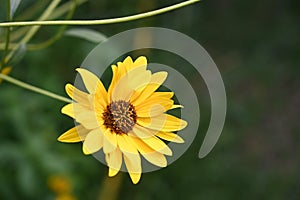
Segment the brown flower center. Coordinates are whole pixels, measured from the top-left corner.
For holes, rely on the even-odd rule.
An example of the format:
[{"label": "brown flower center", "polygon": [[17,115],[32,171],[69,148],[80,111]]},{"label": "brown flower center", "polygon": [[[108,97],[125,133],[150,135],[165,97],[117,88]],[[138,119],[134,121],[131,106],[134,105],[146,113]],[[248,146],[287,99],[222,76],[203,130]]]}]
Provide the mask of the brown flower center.
[{"label": "brown flower center", "polygon": [[131,131],[136,122],[137,118],[136,112],[134,106],[130,103],[123,100],[117,100],[119,101],[114,101],[109,104],[106,108],[103,114],[104,124],[107,128],[108,128],[113,132],[117,134],[126,134],[130,131]]}]

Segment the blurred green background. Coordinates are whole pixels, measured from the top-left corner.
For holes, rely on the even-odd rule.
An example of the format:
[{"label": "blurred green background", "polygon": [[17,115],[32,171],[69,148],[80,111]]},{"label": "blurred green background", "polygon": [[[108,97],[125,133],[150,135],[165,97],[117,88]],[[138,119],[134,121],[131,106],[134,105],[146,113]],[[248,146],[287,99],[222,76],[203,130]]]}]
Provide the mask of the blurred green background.
[{"label": "blurred green background", "polygon": [[[300,63],[299,59],[300,51],[300,2],[293,0],[256,1],[226,0],[205,1],[172,12],[141,20],[119,24],[94,26],[88,27],[110,36],[129,29],[146,26],[164,27],[179,31],[198,41],[210,54],[218,66],[223,78],[228,98],[228,109],[226,123],[220,139],[211,153],[203,159],[198,159],[198,152],[206,132],[210,117],[210,101],[204,82],[192,81],[198,79],[191,74],[190,79],[196,88],[200,99],[201,117],[200,128],[196,138],[191,146],[183,156],[167,168],[150,173],[143,174],[139,185],[133,185],[127,173],[110,180],[113,188],[115,183],[114,179],[122,182],[116,199],[128,200],[173,199],[186,200],[203,199],[207,200],[224,199],[299,199],[300,195],[299,149],[300,131],[300,94],[299,85]],[[93,157],[82,155],[81,144],[65,144],[57,142],[56,137],[74,125],[71,119],[61,114],[60,110],[64,103],[22,89],[3,81],[0,86],[0,199],[100,199],[102,184],[107,175],[107,168]],[[53,45],[38,51],[27,51],[23,59],[12,68],[11,76],[65,96],[64,85],[73,81],[76,75],[74,69],[78,67],[90,50],[94,48],[96,44],[77,38],[63,37]],[[78,6],[73,19],[97,19],[123,16],[151,10],[173,4],[180,1],[136,0],[90,1]],[[57,31],[58,27],[42,27],[30,43],[38,43],[49,38]],[[149,53],[149,60],[177,66],[176,59],[170,61],[163,54],[157,57]],[[36,3],[35,0],[22,1],[16,13],[16,18]],[[0,14],[1,21],[5,21],[5,1],[1,0]],[[49,1],[43,1],[39,11],[28,19],[35,19],[42,12]],[[111,199],[109,195],[103,199]],[[66,196],[58,195],[65,192]]]}]

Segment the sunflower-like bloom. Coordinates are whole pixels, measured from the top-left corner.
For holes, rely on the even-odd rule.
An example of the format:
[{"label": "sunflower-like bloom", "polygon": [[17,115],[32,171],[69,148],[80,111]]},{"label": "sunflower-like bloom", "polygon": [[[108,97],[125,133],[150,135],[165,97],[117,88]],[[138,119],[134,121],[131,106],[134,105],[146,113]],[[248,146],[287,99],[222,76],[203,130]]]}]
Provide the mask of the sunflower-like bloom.
[{"label": "sunflower-like bloom", "polygon": [[163,140],[179,143],[184,143],[183,139],[173,132],[183,129],[187,125],[186,121],[178,118],[166,113],[168,110],[180,107],[182,105],[174,105],[174,101],[171,99],[174,94],[173,92],[157,92],[156,90],[160,87],[167,77],[167,72],[159,72],[152,74],[147,68],[147,59],[142,56],[133,61],[129,56],[122,62],[118,62],[117,65],[112,65],[113,78],[107,91],[97,76],[85,69],[79,67],[77,70],[81,76],[88,93],[82,91],[69,84],[66,85],[66,93],[73,99],[73,103],[68,104],[62,108],[62,113],[67,115],[75,119],[78,125],[64,133],[57,139],[62,142],[78,142],[83,141],[83,147],[82,149],[84,154],[92,154],[102,149],[105,155],[106,162],[109,169],[109,176],[114,176],[119,172],[123,159],[133,183],[135,184],[139,182],[142,172],[141,159],[140,154],[148,161],[153,164],[160,167],[167,167],[167,161],[165,155],[172,156],[172,151]]}]

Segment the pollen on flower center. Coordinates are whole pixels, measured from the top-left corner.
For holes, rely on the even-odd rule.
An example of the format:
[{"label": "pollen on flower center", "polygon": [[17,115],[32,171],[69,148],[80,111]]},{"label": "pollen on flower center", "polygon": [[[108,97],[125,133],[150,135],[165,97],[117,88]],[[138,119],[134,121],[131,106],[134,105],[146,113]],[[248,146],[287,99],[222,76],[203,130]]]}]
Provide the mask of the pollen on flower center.
[{"label": "pollen on flower center", "polygon": [[127,102],[123,100],[117,100],[119,101],[114,101],[112,102],[108,105],[103,113],[104,125],[108,128],[113,132],[117,134],[126,134],[130,131],[131,131],[136,122],[137,117],[135,109],[133,105],[129,102]]}]

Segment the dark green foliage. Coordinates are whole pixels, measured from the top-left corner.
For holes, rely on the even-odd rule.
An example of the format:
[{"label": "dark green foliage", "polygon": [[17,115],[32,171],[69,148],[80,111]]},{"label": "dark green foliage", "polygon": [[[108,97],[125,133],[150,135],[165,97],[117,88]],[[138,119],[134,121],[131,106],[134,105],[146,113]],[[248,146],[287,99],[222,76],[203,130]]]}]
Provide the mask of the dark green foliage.
[{"label": "dark green foliage", "polygon": [[[125,30],[142,26],[154,26],[174,29],[190,36],[203,45],[215,61],[223,77],[228,97],[228,109],[226,123],[220,139],[213,151],[205,158],[200,160],[197,155],[210,119],[209,95],[203,82],[197,84],[194,80],[200,79],[191,71],[181,69],[184,75],[188,76],[196,88],[200,99],[201,119],[199,132],[192,145],[182,157],[164,170],[143,174],[139,185],[133,185],[128,175],[124,174],[119,199],[126,200],[178,199],[187,200],[201,199],[210,200],[220,199],[224,200],[241,199],[298,199],[300,195],[299,151],[300,81],[299,77],[300,71],[300,30],[299,1],[265,1],[216,0],[203,2],[182,9],[147,19],[119,24],[90,27],[109,36]],[[59,135],[74,125],[73,120],[59,112],[64,103],[33,93],[3,82],[0,87],[0,199],[51,199],[55,194],[47,187],[47,178],[52,175],[63,174],[71,180],[74,195],[79,199],[97,199],[102,180],[107,174],[107,168],[91,156],[84,156],[81,151],[81,144],[65,144],[55,141]],[[28,52],[20,63],[13,67],[12,76],[65,96],[64,85],[69,82],[73,83],[76,74],[74,69],[79,66],[94,44],[79,39],[64,37],[49,48],[38,51]],[[83,5],[77,9],[74,19],[93,19],[123,16],[165,6],[175,1],[154,1],[146,8],[147,0],[116,1],[92,1]],[[165,62],[172,66],[180,68],[184,62],[178,59],[168,59],[168,54],[149,52],[149,60],[156,62]],[[48,38],[47,27],[37,37],[37,42],[42,38]],[[5,16],[2,5],[0,14],[2,22]],[[109,78],[101,77],[107,82]]]}]

